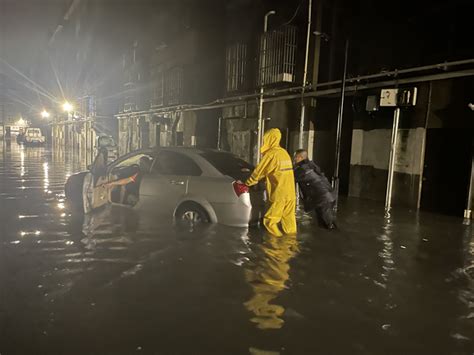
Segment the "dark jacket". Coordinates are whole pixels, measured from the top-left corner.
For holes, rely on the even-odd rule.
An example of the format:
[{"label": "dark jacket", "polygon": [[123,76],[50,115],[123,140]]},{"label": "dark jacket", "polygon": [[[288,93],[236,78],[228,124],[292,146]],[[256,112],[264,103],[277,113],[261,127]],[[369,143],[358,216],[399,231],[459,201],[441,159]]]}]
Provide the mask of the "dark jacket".
[{"label": "dark jacket", "polygon": [[325,175],[317,165],[312,161],[305,159],[295,165],[294,171],[295,177],[295,181],[299,184],[300,192],[304,205],[305,210],[309,210],[333,203],[335,200],[332,187]]}]

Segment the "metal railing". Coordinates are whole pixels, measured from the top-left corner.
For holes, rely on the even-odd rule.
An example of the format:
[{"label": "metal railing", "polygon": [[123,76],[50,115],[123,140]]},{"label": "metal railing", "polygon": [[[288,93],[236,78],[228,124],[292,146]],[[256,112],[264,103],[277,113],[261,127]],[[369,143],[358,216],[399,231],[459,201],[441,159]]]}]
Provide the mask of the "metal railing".
[{"label": "metal railing", "polygon": [[291,83],[295,82],[296,55],[297,45],[297,31],[296,27],[290,26],[285,26],[279,30],[263,33],[260,38],[260,44],[259,67],[257,79],[257,84],[259,87],[282,82]]}]

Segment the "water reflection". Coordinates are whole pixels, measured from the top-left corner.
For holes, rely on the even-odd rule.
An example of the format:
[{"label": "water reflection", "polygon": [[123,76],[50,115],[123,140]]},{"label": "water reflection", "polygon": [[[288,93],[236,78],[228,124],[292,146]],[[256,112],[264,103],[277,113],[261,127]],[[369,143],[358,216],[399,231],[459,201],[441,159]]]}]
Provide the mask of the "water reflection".
[{"label": "water reflection", "polygon": [[[456,276],[464,281],[463,287],[460,287],[458,291],[458,299],[463,305],[465,310],[463,315],[459,317],[458,323],[456,329],[457,332],[452,336],[462,340],[470,340],[474,332],[474,237],[471,226],[465,230],[463,241],[463,264],[461,268],[457,270],[457,274]],[[472,329],[471,333],[466,333],[464,329]]]},{"label": "water reflection", "polygon": [[[46,149],[38,147],[21,148],[14,143],[6,149],[0,169],[0,324],[9,325],[2,328],[0,353],[72,353],[76,354],[104,353],[104,343],[110,353],[132,353],[139,348],[144,353],[182,353],[269,354],[273,353],[292,354],[379,354],[387,353],[432,354],[470,354],[474,340],[474,244],[472,231],[455,219],[421,213],[417,215],[394,211],[392,220],[386,221],[378,211],[381,206],[367,201],[344,201],[340,204],[339,231],[327,232],[312,225],[302,218],[299,239],[261,237],[261,232],[214,225],[192,232],[172,226],[169,221],[136,214],[133,209],[114,206],[86,216],[73,216],[64,204],[64,183],[68,174],[83,170],[83,163],[76,158],[56,156]],[[295,303],[302,317],[290,308]],[[95,339],[99,336],[99,343],[83,339]],[[26,330],[30,336],[24,342]]]},{"label": "water reflection", "polygon": [[251,285],[254,294],[251,299],[244,303],[245,307],[255,315],[250,320],[258,325],[256,326],[261,329],[278,329],[282,327],[284,323],[283,316],[285,309],[282,305],[271,303],[287,285],[286,284],[289,279],[290,264],[289,261],[299,253],[299,244],[297,238],[288,236],[280,237],[275,237],[266,235],[262,244],[258,244],[256,252],[257,257],[252,266],[245,270],[245,279]]},{"label": "water reflection", "polygon": [[385,288],[389,280],[389,275],[394,269],[393,249],[392,232],[392,223],[390,219],[385,219],[384,224],[382,227],[382,233],[376,238],[383,244],[382,249],[379,254],[383,262],[381,275],[382,279],[382,283],[376,283],[380,286]]}]

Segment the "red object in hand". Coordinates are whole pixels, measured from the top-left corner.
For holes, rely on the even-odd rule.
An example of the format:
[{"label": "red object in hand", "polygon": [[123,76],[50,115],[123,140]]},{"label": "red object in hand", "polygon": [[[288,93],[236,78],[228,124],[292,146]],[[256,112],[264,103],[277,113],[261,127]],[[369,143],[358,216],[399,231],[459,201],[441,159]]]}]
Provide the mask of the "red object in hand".
[{"label": "red object in hand", "polygon": [[238,197],[243,194],[249,192],[249,187],[241,182],[240,181],[237,181],[233,182],[233,187],[235,192]]}]

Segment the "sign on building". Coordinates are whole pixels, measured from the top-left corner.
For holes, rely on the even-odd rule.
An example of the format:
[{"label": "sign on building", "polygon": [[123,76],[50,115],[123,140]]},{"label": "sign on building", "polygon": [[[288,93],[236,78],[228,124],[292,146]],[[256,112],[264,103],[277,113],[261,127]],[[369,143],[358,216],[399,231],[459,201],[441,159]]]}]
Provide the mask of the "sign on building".
[{"label": "sign on building", "polygon": [[393,107],[397,106],[397,99],[398,89],[384,89],[381,91],[380,100],[380,106],[383,107]]},{"label": "sign on building", "polygon": [[416,105],[417,95],[417,90],[416,86],[411,88],[392,89],[382,89],[380,96],[380,107],[407,107]]},{"label": "sign on building", "polygon": [[413,88],[403,89],[400,90],[398,96],[398,106],[414,106],[416,105],[417,95],[417,89],[418,88],[414,87]]}]

